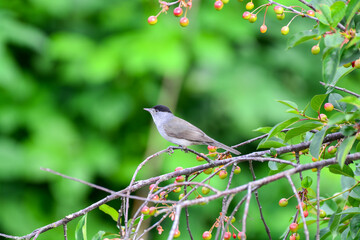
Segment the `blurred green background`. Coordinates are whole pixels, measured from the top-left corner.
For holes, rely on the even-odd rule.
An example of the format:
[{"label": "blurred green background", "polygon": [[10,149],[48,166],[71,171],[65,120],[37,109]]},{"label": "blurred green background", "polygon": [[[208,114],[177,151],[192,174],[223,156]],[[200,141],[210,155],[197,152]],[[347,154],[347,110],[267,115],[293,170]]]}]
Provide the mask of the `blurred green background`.
[{"label": "blurred green background", "polygon": [[[289,36],[282,36],[279,29],[291,19],[289,15],[282,21],[278,21],[270,8],[266,20],[268,32],[262,35],[259,30],[262,23],[263,11],[255,24],[251,24],[241,18],[245,4],[232,0],[219,12],[214,10],[212,2],[194,0],[192,9],[187,13],[191,24],[186,28],[179,27],[178,19],[172,15],[172,9],[159,17],[156,26],[147,25],[147,17],[160,11],[158,1],[110,0],[63,0],[59,1],[39,0],[0,0],[0,232],[15,235],[25,235],[40,227],[81,209],[102,198],[105,194],[78,183],[39,170],[44,167],[115,190],[120,190],[127,186],[136,167],[145,157],[171,145],[157,134],[149,114],[142,109],[158,104],[167,105],[177,114],[198,126],[217,140],[232,145],[259,135],[251,130],[263,126],[272,126],[288,117],[284,107],[275,101],[280,99],[293,101],[303,108],[314,94],[324,93],[324,88],[318,83],[321,79],[321,57],[311,55],[310,49],[316,42],[310,42],[286,51],[286,42]],[[278,199],[292,195],[286,180],[263,187],[259,194],[274,239],[281,235],[294,211],[277,207]],[[172,171],[178,166],[188,167],[200,164],[189,154],[177,152],[173,155],[156,158],[141,171],[138,179]],[[204,207],[197,206],[190,209],[191,224],[195,238],[211,227],[221,208],[219,199]],[[98,209],[88,215],[89,237],[101,230],[117,233],[115,223]],[[265,231],[258,216],[257,206],[252,201],[248,222],[247,239],[266,239]],[[359,70],[338,84],[360,93]],[[290,26],[290,34],[311,28],[314,21],[298,18]],[[324,179],[322,190],[331,195],[340,189],[339,178]],[[37,239],[61,239],[63,229],[59,228],[40,235]],[[235,180],[234,185],[248,182],[251,178],[247,166],[243,165],[243,173]],[[165,231],[161,237],[154,231],[148,239],[164,239],[171,223],[168,219],[163,225]],[[265,164],[255,164],[258,177],[266,176],[269,170]],[[69,239],[74,239],[75,222],[69,224]],[[239,150],[244,153],[256,150],[255,143]],[[181,223],[182,239],[187,239],[185,224]],[[110,204],[118,209],[120,202],[115,201]],[[214,186],[224,186],[225,182],[214,182]],[[299,5],[298,1],[281,1],[288,3]],[[206,147],[193,147],[200,151],[206,151]],[[266,1],[254,1],[256,7]]]}]

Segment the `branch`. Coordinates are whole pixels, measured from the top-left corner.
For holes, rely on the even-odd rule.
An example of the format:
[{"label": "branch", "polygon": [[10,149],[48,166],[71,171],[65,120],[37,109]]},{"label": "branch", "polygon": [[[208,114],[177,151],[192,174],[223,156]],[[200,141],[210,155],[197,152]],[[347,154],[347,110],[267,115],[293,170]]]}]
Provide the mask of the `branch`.
[{"label": "branch", "polygon": [[344,88],[338,87],[334,85],[323,83],[325,82],[320,82],[320,84],[324,86],[328,86],[332,87],[336,89],[344,92],[350,94],[359,98],[360,96],[359,94],[355,93]]}]

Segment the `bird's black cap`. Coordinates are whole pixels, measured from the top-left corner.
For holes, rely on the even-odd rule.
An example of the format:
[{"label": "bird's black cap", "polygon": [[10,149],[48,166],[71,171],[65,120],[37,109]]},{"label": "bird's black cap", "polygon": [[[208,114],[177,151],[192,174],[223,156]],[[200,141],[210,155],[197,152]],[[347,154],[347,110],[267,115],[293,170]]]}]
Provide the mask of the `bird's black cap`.
[{"label": "bird's black cap", "polygon": [[172,113],[169,108],[163,105],[157,105],[153,107],[156,111],[163,112],[167,112]]}]

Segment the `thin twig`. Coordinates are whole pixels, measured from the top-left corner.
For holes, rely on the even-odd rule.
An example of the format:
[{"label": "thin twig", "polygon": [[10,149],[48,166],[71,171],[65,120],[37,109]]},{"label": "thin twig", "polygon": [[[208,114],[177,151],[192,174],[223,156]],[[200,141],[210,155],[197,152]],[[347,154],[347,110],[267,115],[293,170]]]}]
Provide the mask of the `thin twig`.
[{"label": "thin twig", "polygon": [[307,240],[309,240],[309,232],[307,227],[306,220],[304,216],[304,214],[302,206],[302,202],[297,191],[295,186],[290,176],[291,175],[286,175],[287,180],[288,180],[290,185],[291,185],[293,191],[298,202],[298,206],[300,213],[301,216],[303,221],[304,232],[306,239]]},{"label": "thin twig", "polygon": [[64,235],[64,239],[67,240],[67,224],[65,224],[63,225]]},{"label": "thin twig", "polygon": [[316,11],[316,9],[313,5],[309,3],[304,0],[297,0],[299,1],[308,7],[315,11]]},{"label": "thin twig", "polygon": [[[266,223],[265,219],[262,212],[262,207],[260,203],[258,195],[258,191],[256,190],[254,190],[254,194],[257,202],[257,204],[259,208],[260,217],[263,223],[269,239],[270,240],[272,239],[269,227],[268,226]],[[249,161],[249,167],[252,174],[253,179],[254,181],[256,180],[256,176],[254,171],[252,161]]]},{"label": "thin twig", "polygon": [[317,224],[316,239],[316,240],[320,240],[320,221],[319,217],[320,213],[320,178],[321,168],[318,168],[317,171],[317,191],[316,195],[317,207],[317,221],[316,219]]},{"label": "thin twig", "polygon": [[[192,235],[190,226],[189,221],[189,215],[188,206],[186,206],[185,209],[186,220],[187,228],[189,235],[190,239],[193,240],[193,236]],[[184,195],[186,195],[187,191],[187,185],[184,185]],[[185,180],[187,183],[188,181],[189,175],[186,175]]]},{"label": "thin twig", "polygon": [[325,82],[320,82],[321,85],[326,86],[334,87],[336,89],[340,91],[342,91],[346,93],[350,94],[359,98],[360,96],[359,94],[355,93],[344,88],[338,87],[334,85],[323,83]]},{"label": "thin twig", "polygon": [[248,184],[248,189],[246,201],[244,211],[242,222],[242,233],[245,234],[246,234],[246,221],[248,213],[250,202],[252,191],[251,183]]},{"label": "thin twig", "polygon": [[168,237],[167,240],[172,240],[174,236],[174,234],[177,228],[178,228],[179,222],[181,211],[181,205],[177,205],[175,209],[175,217]]}]

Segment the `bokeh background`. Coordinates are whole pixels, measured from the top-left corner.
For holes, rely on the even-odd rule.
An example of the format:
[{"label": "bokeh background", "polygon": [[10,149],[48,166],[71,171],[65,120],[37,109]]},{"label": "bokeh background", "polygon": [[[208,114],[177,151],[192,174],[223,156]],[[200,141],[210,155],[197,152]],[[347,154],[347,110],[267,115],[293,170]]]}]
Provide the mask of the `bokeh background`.
[{"label": "bokeh background", "polygon": [[[160,11],[157,0],[63,0],[59,1],[39,0],[0,0],[0,232],[15,235],[23,235],[85,207],[107,195],[106,194],[40,170],[44,167],[115,190],[120,190],[127,186],[136,167],[147,156],[167,147],[169,143],[162,139],[155,130],[150,115],[142,109],[158,104],[167,105],[178,115],[195,124],[217,140],[232,145],[259,135],[254,129],[263,126],[272,126],[288,117],[284,107],[275,100],[291,100],[303,108],[313,95],[326,92],[321,85],[321,57],[311,55],[310,49],[315,40],[286,51],[286,43],[292,33],[311,28],[315,21],[298,18],[290,25],[290,36],[281,36],[280,29],[292,18],[288,16],[282,21],[277,20],[271,8],[265,21],[269,31],[262,35],[259,30],[262,23],[263,11],[255,24],[251,24],[241,18],[246,4],[232,0],[219,12],[214,10],[213,2],[193,0],[193,8],[188,13],[190,25],[183,29],[171,11],[160,16],[155,26],[147,25],[147,17]],[[286,180],[263,187],[259,194],[265,216],[275,239],[284,232],[294,211],[277,207],[278,199],[292,195]],[[178,166],[188,167],[200,164],[191,154],[177,153],[156,158],[140,172],[139,179],[172,171]],[[211,227],[221,208],[221,200],[203,207],[197,206],[190,209],[191,224],[195,238]],[[92,236],[99,230],[116,233],[115,223],[101,211],[95,210],[88,215],[88,235]],[[248,223],[247,239],[266,239],[265,231],[260,221],[256,205],[252,201]],[[359,71],[355,71],[338,84],[360,93]],[[329,196],[340,189],[339,178],[335,177],[323,179],[322,191]],[[61,239],[63,229],[58,228],[41,235],[37,239]],[[243,171],[234,182],[235,186],[251,180],[247,165],[242,165]],[[268,172],[267,164],[255,164],[258,177],[266,176]],[[69,239],[74,239],[75,222],[69,224]],[[256,150],[256,143],[240,149],[244,153]],[[180,227],[182,234],[181,239],[188,239],[183,221]],[[165,239],[154,231],[147,239]],[[213,181],[214,186],[222,187],[226,181]],[[168,219],[163,225],[166,234],[171,223]],[[117,209],[120,205],[119,200],[109,203]],[[299,5],[299,1],[281,1],[287,4]],[[253,1],[257,7],[267,1]],[[193,147],[200,151],[206,151],[206,147]]]}]

